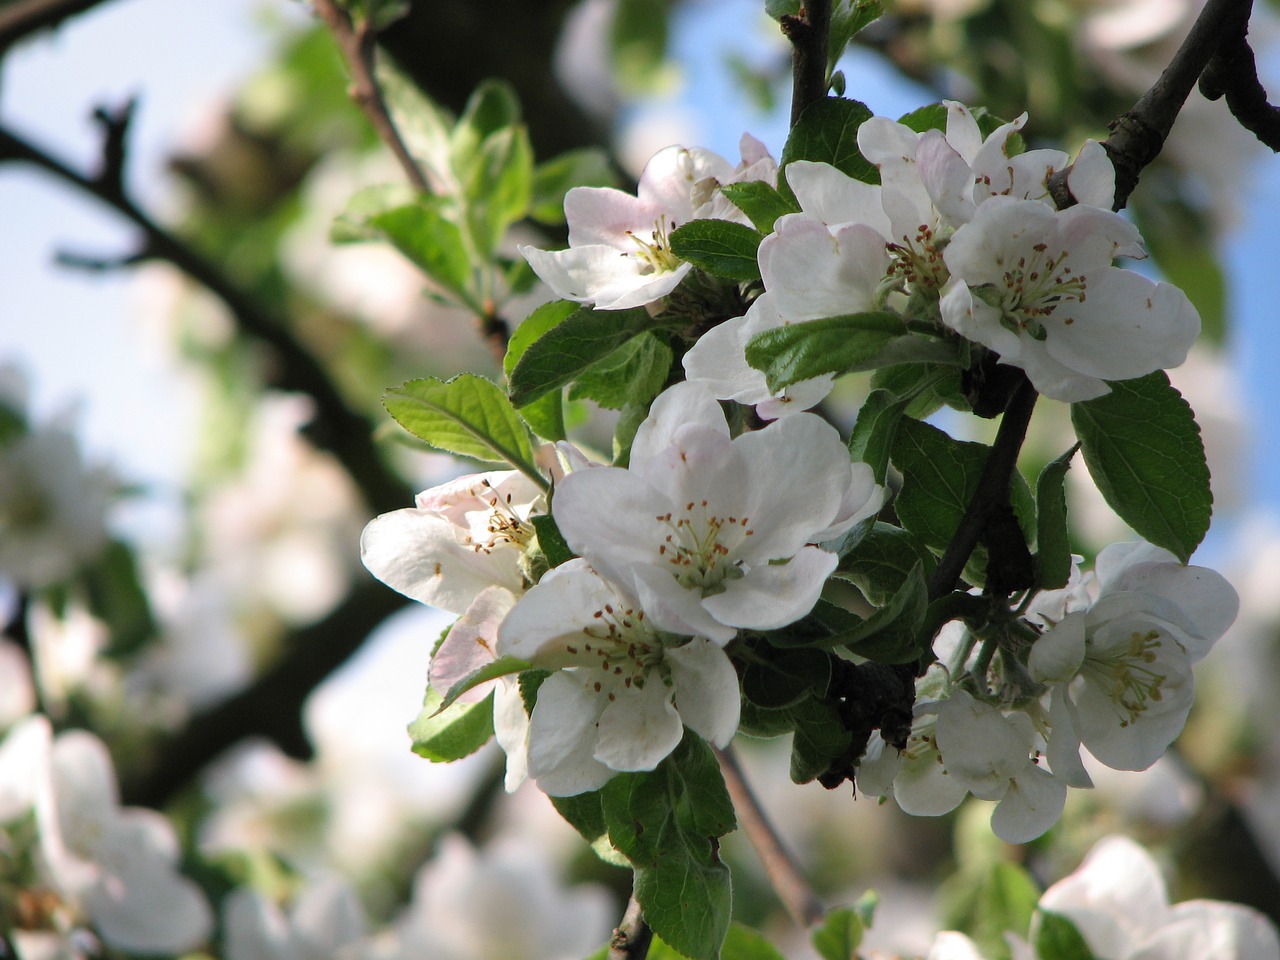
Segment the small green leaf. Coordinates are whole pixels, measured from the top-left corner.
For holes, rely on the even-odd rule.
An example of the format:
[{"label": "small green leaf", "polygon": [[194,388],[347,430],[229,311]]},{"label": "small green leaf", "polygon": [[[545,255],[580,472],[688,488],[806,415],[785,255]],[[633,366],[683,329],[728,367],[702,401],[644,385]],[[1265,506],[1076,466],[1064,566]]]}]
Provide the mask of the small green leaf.
[{"label": "small green leaf", "polygon": [[491,257],[500,245],[508,227],[526,215],[531,199],[533,168],[533,155],[527,132],[522,124],[499,129],[485,139],[465,175],[464,194],[467,201],[467,214],[472,236],[480,253],[487,258]]},{"label": "small green leaf", "polygon": [[811,932],[811,941],[815,949],[823,960],[857,960],[857,951],[864,934],[864,925],[860,911],[854,907],[840,907],[827,912],[820,926]]},{"label": "small green leaf", "polygon": [[730,927],[721,952],[721,960],[786,960],[785,956],[766,939],[759,931],[735,922]]},{"label": "small green leaf", "polygon": [[550,514],[532,516],[531,521],[537,534],[539,546],[545,556],[550,567],[554,568],[577,556],[564,540],[554,519]]},{"label": "small green leaf", "polygon": [[667,23],[669,14],[668,7],[664,0],[617,0],[610,26],[610,55],[615,76],[622,90],[632,93],[642,93],[652,89],[664,63],[668,39]]},{"label": "small green leaf", "polygon": [[450,144],[452,118],[425,95],[411,78],[396,67],[390,57],[379,57],[377,61],[377,80],[393,122],[408,150],[418,164],[433,172],[437,177],[453,181]]},{"label": "small green leaf", "polygon": [[731,895],[729,870],[719,857],[719,839],[736,827],[734,812],[716,758],[705,742],[687,730],[680,746],[651,772],[617,774],[602,790],[603,811],[612,844],[630,860],[634,869],[634,893],[653,932],[682,954],[694,960],[718,959],[730,922]]},{"label": "small green leaf", "polygon": [[518,98],[509,84],[499,80],[489,79],[480,83],[472,93],[450,135],[449,143],[452,169],[462,173],[471,167],[484,142],[495,133],[514,126],[520,121],[520,107]]},{"label": "small green leaf", "polygon": [[430,378],[409,381],[384,395],[384,405],[392,417],[411,434],[442,450],[487,462],[506,461],[546,490],[548,485],[535,464],[530,432],[500,388],[485,378],[471,374],[464,374],[446,381]]},{"label": "small green leaf", "polygon": [[866,463],[872,468],[876,483],[884,484],[890,459],[890,455],[899,421],[912,401],[911,397],[899,397],[887,390],[873,390],[867,397],[859,411],[848,444],[851,459]]},{"label": "small green leaf", "polygon": [[1066,916],[1040,909],[1034,945],[1038,960],[1097,960],[1084,937],[1074,923]]},{"label": "small green leaf", "polygon": [[900,117],[897,122],[918,133],[922,133],[929,130],[946,131],[948,112],[944,103],[933,103],[915,109]]},{"label": "small green leaf", "polygon": [[883,7],[879,0],[839,0],[832,8],[828,37],[828,57],[829,69],[834,68],[848,46],[859,32],[883,14]]},{"label": "small green leaf", "polygon": [[968,404],[963,398],[960,382],[960,372],[959,367],[937,363],[906,362],[877,369],[872,373],[870,385],[872,389],[884,389],[898,396],[914,398],[904,413],[915,420],[923,420],[945,405],[962,410],[969,410]]},{"label": "small green leaf", "polygon": [[531,665],[527,662],[511,656],[503,656],[473,671],[450,687],[437,708],[437,712],[444,711],[453,705],[463,694],[481,684],[497,678],[525,671],[531,669]]},{"label": "small green leaf", "polygon": [[630,863],[612,844],[609,838],[602,807],[601,792],[597,790],[570,796],[553,796],[549,798],[559,814],[582,835],[600,859],[614,866],[629,867]]},{"label": "small green leaf", "polygon": [[838,316],[796,323],[764,331],[752,337],[745,349],[747,362],[754,368],[764,371],[769,388],[774,391],[793,383],[827,374],[838,374],[877,365],[876,360],[891,342],[904,338],[905,326],[898,315],[886,310]]},{"label": "small green leaf", "polygon": [[905,417],[900,421],[892,452],[894,463],[904,476],[903,486],[894,504],[903,527],[929,547],[941,551],[948,545],[978,487],[979,479],[990,449],[984,444],[957,441],[935,426]]},{"label": "small green leaf", "polygon": [[368,223],[372,217],[400,207],[416,204],[419,198],[413,188],[404,183],[374,185],[363,188],[351,197],[345,210],[334,219],[330,229],[330,241],[335,244],[362,242],[382,238],[383,234]]},{"label": "small green leaf", "polygon": [[554,226],[564,224],[565,218],[563,207],[565,194],[572,188],[583,186],[602,187],[615,187],[617,182],[605,152],[596,148],[584,148],[563,153],[537,166],[533,173],[529,216],[543,223]]},{"label": "small green leaf", "polygon": [[368,219],[368,224],[434,281],[455,294],[474,310],[479,310],[478,301],[471,289],[473,273],[467,243],[460,227],[441,212],[436,204],[428,200],[387,210]]},{"label": "small green leaf", "polygon": [[890,664],[911,662],[921,655],[920,631],[928,606],[927,586],[923,572],[923,564],[917,563],[908,574],[899,590],[883,605],[854,629],[834,636],[828,641],[828,645],[843,645],[857,655],[876,662]]},{"label": "small green leaf", "polygon": [[627,342],[580,373],[569,393],[570,399],[592,398],[602,408],[619,410],[629,404],[648,405],[662,390],[666,383],[674,358],[671,347],[651,333],[644,333]]},{"label": "small green leaf", "polygon": [[808,783],[827,771],[835,760],[847,752],[852,742],[852,734],[844,726],[833,705],[825,700],[807,698],[789,709],[795,725],[790,764],[790,778],[797,784]]},{"label": "small green leaf", "polygon": [[550,391],[564,386],[596,362],[605,357],[634,337],[661,326],[642,308],[610,311],[581,307],[529,344],[509,373],[511,399],[516,407],[523,407]]},{"label": "small green leaf", "polygon": [[753,225],[763,234],[771,233],[778,218],[788,214],[800,212],[799,206],[781,193],[772,185],[763,181],[758,180],[722,185],[721,192],[750,219]]},{"label": "small green leaf", "polygon": [[803,6],[802,0],[765,0],[766,13],[771,18],[776,20],[784,16],[798,16]]},{"label": "small green leaf", "polygon": [[[879,173],[876,167],[863,157],[857,146],[857,131],[861,124],[872,116],[872,112],[863,104],[855,100],[825,98],[811,103],[803,112],[784,145],[781,162],[783,167],[797,159],[828,163],[852,178],[869,183],[879,183]],[[779,189],[793,197],[789,187],[785,187],[785,175],[779,174]]]},{"label": "small green leaf", "polygon": [[1071,547],[1067,515],[1065,480],[1072,459],[1079,446],[1073,446],[1070,450],[1044,467],[1037,480],[1036,491],[1037,552],[1036,559],[1037,586],[1042,589],[1058,589],[1066,586],[1070,576],[1071,564]]},{"label": "small green leaf", "polygon": [[1009,957],[1009,950],[1006,938],[1007,931],[1024,932],[1029,930],[1032,916],[1041,892],[1027,871],[1015,864],[1003,860],[952,875],[943,891],[945,908],[942,923],[945,928],[960,930],[976,941],[984,957]]},{"label": "small green leaf", "polygon": [[872,605],[881,606],[887,603],[901,590],[913,568],[919,564],[926,580],[936,564],[933,556],[914,535],[899,527],[883,522],[876,522],[854,549],[841,558],[836,575],[853,582]]},{"label": "small green leaf", "polygon": [[428,687],[422,710],[416,719],[409,724],[408,731],[413,742],[412,749],[414,753],[434,762],[449,762],[471,755],[487,743],[493,735],[493,693],[478,702],[465,704],[455,703],[447,709],[441,710],[443,698],[434,688]]},{"label": "small green leaf", "polygon": [[704,219],[689,221],[671,233],[669,240],[672,253],[711,275],[737,281],[759,280],[761,275],[757,261],[757,250],[764,236],[760,231],[733,221],[714,219]]},{"label": "small green leaf", "polygon": [[1161,370],[1141,378],[1111,383],[1112,393],[1096,399],[1072,404],[1071,415],[1087,468],[1106,501],[1126,523],[1147,541],[1167,549],[1186,562],[1208,531],[1212,509],[1210,477],[1199,429],[1191,408]]}]

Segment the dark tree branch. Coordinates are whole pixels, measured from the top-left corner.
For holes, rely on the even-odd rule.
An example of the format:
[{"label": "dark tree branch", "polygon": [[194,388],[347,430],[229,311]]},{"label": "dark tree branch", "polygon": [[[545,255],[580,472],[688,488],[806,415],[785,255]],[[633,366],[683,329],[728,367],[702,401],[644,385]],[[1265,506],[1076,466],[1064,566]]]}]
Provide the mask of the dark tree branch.
[{"label": "dark tree branch", "polygon": [[984,535],[990,522],[1008,502],[1010,482],[1038,395],[1025,375],[1010,399],[979,481],[978,490],[968,507],[956,531],[928,582],[928,597],[931,603],[952,591],[974,549]]},{"label": "dark tree branch", "polygon": [[647,956],[652,939],[652,932],[644,920],[640,905],[633,895],[629,900],[621,923],[613,931],[607,956],[608,960],[643,960]]},{"label": "dark tree branch", "polygon": [[1217,100],[1225,96],[1228,107],[1239,122],[1272,151],[1280,151],[1280,109],[1269,103],[1266,92],[1259,79],[1254,54],[1247,40],[1248,20],[1246,15],[1233,24],[1230,35],[1222,41],[1199,81],[1201,93],[1210,100]]},{"label": "dark tree branch", "polygon": [[1113,121],[1109,138],[1103,143],[1116,169],[1115,209],[1122,209],[1137,184],[1142,170],[1157,157],[1191,90],[1225,39],[1241,32],[1248,19],[1252,0],[1208,0],[1182,45],[1154,85],[1142,96],[1130,111]]},{"label": "dark tree branch", "polygon": [[66,19],[100,5],[104,0],[13,0],[0,11],[0,53],[4,52],[10,45],[37,31],[56,26]]},{"label": "dark tree branch", "polygon": [[773,888],[796,924],[806,930],[820,923],[825,912],[824,906],[808,882],[796,861],[786,849],[752,791],[736,758],[730,749],[716,751],[727,788],[741,826],[759,857]]},{"label": "dark tree branch", "polygon": [[781,29],[793,46],[793,87],[790,124],[794,128],[807,105],[825,97],[827,92],[828,40],[831,12],[831,0],[807,0],[799,16],[784,15],[780,21]]},{"label": "dark tree branch", "polygon": [[270,347],[273,357],[270,386],[311,396],[317,409],[307,433],[318,446],[332,453],[352,477],[372,512],[384,512],[409,503],[413,491],[384,465],[373,442],[370,421],[349,408],[325,370],[290,333],[284,320],[269,313],[226,278],[214,265],[149,218],[124,192],[111,188],[117,178],[108,156],[97,176],[89,177],[76,171],[5,127],[0,125],[0,163],[11,161],[30,163],[103,202],[140,229],[144,237],[137,251],[121,259],[120,263],[134,263],[152,258],[167,261],[207,288],[227,305],[241,334]]},{"label": "dark tree branch", "polygon": [[348,12],[334,0],[313,0],[314,8],[335,38],[352,77],[350,96],[366,115],[378,136],[390,149],[413,187],[423,193],[442,193],[442,189],[429,183],[430,171],[421,168],[406,146],[391,118],[375,75],[376,34],[367,20],[354,21]]}]

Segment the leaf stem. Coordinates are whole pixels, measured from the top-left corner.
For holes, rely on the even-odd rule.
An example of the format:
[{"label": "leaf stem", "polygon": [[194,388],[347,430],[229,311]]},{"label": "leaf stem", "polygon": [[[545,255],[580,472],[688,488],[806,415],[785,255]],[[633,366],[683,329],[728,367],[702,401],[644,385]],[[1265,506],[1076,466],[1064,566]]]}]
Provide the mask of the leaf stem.
[{"label": "leaf stem", "polygon": [[798,864],[785,847],[746,780],[742,769],[731,747],[716,751],[730,797],[743,830],[751,842],[777,894],[795,923],[804,930],[820,924],[825,912],[824,906],[805,878]]}]

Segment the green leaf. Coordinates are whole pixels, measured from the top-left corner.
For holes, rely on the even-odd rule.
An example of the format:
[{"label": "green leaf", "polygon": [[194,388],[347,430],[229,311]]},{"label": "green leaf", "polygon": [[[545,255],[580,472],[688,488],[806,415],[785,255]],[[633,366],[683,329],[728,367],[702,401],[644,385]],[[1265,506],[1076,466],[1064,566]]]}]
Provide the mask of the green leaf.
[{"label": "green leaf", "polygon": [[138,652],[156,633],[156,626],[150,607],[148,595],[142,586],[134,553],[128,545],[119,541],[110,541],[93,559],[82,575],[90,612],[108,627],[109,639],[104,655],[111,658],[125,657]]},{"label": "green leaf", "polygon": [[634,893],[650,926],[665,942],[692,960],[713,960],[718,957],[730,923],[731,891],[729,870],[719,857],[719,839],[736,827],[734,812],[716,759],[708,744],[687,731],[679,746],[651,772],[617,774],[602,790],[603,811],[612,844],[630,860],[635,872]]},{"label": "green leaf", "polygon": [[553,568],[577,556],[563,538],[553,517],[548,514],[532,516],[531,521],[537,534],[539,546],[545,556],[550,567]]},{"label": "green leaf", "polygon": [[1068,522],[1065,484],[1066,476],[1077,447],[1073,446],[1070,450],[1047,465],[1037,478],[1036,491],[1037,552],[1036,559],[1037,586],[1042,589],[1058,589],[1066,585],[1070,576],[1072,554]]},{"label": "green leaf", "polygon": [[916,536],[928,547],[941,551],[947,546],[977,489],[980,476],[990,449],[984,444],[956,441],[937,427],[904,417],[899,424],[892,452],[894,463],[904,476],[903,486],[894,504],[902,526]]},{"label": "green leaf", "polygon": [[368,224],[434,281],[455,294],[474,310],[480,309],[472,288],[473,271],[467,243],[460,227],[441,212],[430,200],[386,210],[368,219]]},{"label": "green leaf", "polygon": [[669,239],[672,253],[711,275],[737,281],[759,280],[761,276],[757,260],[757,250],[764,236],[760,231],[733,221],[714,219],[702,219],[688,222],[671,233]]},{"label": "green leaf", "polygon": [[377,62],[377,79],[392,120],[408,151],[419,165],[431,171],[439,178],[453,181],[450,143],[452,118],[425,95],[411,78],[396,67],[390,57],[378,57]]},{"label": "green leaf", "polygon": [[856,907],[840,907],[827,912],[820,926],[811,932],[811,942],[822,960],[857,960],[857,951],[864,933],[864,926],[861,912]]},{"label": "green leaf", "polygon": [[430,378],[409,381],[384,394],[384,405],[392,417],[411,434],[442,450],[487,462],[507,462],[545,489],[549,486],[535,464],[530,432],[501,389],[489,380],[474,374],[463,374],[446,381]]},{"label": "green leaf", "polygon": [[522,124],[499,129],[484,140],[478,153],[465,173],[464,187],[467,204],[467,214],[473,238],[480,253],[487,259],[497,250],[509,226],[526,216],[532,195],[533,155],[527,132]]},{"label": "green leaf", "polygon": [[509,376],[512,403],[517,407],[523,407],[550,391],[564,386],[596,362],[605,357],[634,337],[661,326],[642,308],[609,311],[580,307],[528,346],[510,371]]},{"label": "green leaf", "polygon": [[396,208],[416,204],[419,198],[413,188],[405,183],[373,185],[360,189],[350,199],[345,210],[334,219],[330,229],[330,241],[335,244],[361,242],[383,238],[383,233],[369,224],[371,218]]},{"label": "green leaf", "polygon": [[582,186],[615,187],[617,182],[605,152],[596,148],[584,148],[563,153],[537,166],[533,172],[529,215],[540,222],[550,225],[560,225],[566,223],[563,207],[565,194],[572,188]]},{"label": "green leaf", "polygon": [[832,637],[826,645],[843,645],[857,655],[876,662],[890,664],[911,662],[921,655],[920,631],[928,606],[927,584],[923,572],[923,564],[917,563],[908,574],[901,587],[888,601],[854,629]]},{"label": "green leaf", "polygon": [[960,385],[960,372],[958,367],[933,363],[908,362],[879,368],[872,373],[870,385],[872,389],[884,389],[898,396],[914,398],[904,413],[914,419],[923,420],[945,405],[968,411],[969,407],[963,396]]},{"label": "green leaf", "polygon": [[721,952],[721,960],[786,960],[785,956],[766,939],[759,931],[735,922],[730,927]]},{"label": "green leaf", "polygon": [[899,527],[883,522],[876,522],[854,549],[841,558],[836,575],[853,582],[872,605],[883,606],[898,594],[915,567],[919,565],[926,579],[936,564],[933,556],[915,536]]},{"label": "green leaf", "polygon": [[449,142],[452,169],[461,173],[469,169],[487,139],[498,132],[516,125],[520,120],[520,107],[518,98],[510,85],[500,80],[488,79],[479,84],[471,95],[450,135]]},{"label": "green leaf", "polygon": [[963,931],[976,942],[985,957],[1009,957],[1009,951],[1005,936],[1008,931],[1021,933],[1029,930],[1032,916],[1041,892],[1027,872],[1016,864],[998,861],[975,869],[967,869],[951,877],[944,892],[950,896],[942,919],[943,927]]},{"label": "green leaf", "polygon": [[797,203],[786,197],[773,186],[765,181],[758,180],[723,185],[720,189],[723,194],[749,218],[756,229],[765,234],[771,233],[778,217],[801,211]]},{"label": "green leaf", "polygon": [[898,122],[918,133],[922,133],[929,130],[945,131],[947,124],[947,109],[944,103],[933,103],[915,109],[900,117]]},{"label": "green leaf", "polygon": [[618,0],[615,6],[609,35],[611,60],[615,76],[622,90],[632,93],[643,93],[653,88],[665,59],[668,38],[667,33],[668,7],[664,0]]},{"label": "green leaf", "polygon": [[775,391],[793,383],[830,373],[837,374],[873,366],[885,347],[905,334],[905,325],[898,315],[887,310],[845,315],[794,323],[761,332],[748,341],[745,352],[747,361],[751,366],[764,372],[770,390]]},{"label": "green leaf", "polygon": [[414,753],[434,762],[449,762],[471,755],[487,743],[493,734],[493,693],[478,702],[465,704],[455,703],[447,709],[441,710],[443,698],[434,688],[428,686],[422,710],[418,716],[408,727]]},{"label": "green leaf", "polygon": [[[579,305],[573,301],[561,300],[541,305],[516,327],[508,343],[503,365],[505,375],[509,378],[512,370],[529,345],[578,309]],[[521,409],[521,414],[538,436],[551,441],[564,440],[567,436],[563,408],[563,399],[559,391],[551,391]]]},{"label": "green leaf", "polygon": [[807,698],[789,709],[793,718],[795,726],[790,763],[790,777],[797,785],[810,782],[828,770],[833,762],[848,750],[852,742],[852,734],[843,725],[833,705],[825,700]]},{"label": "green leaf", "polygon": [[1143,538],[1174,553],[1185,563],[1208,530],[1212,509],[1209,473],[1199,429],[1191,408],[1161,370],[1144,377],[1110,384],[1112,393],[1094,400],[1072,404],[1071,416],[1086,464],[1103,497],[1116,513]]},{"label": "green leaf", "polygon": [[598,857],[605,862],[617,867],[629,867],[630,863],[612,844],[609,838],[602,807],[601,791],[597,790],[571,796],[553,796],[549,798],[559,814],[584,837]]},{"label": "green leaf", "polygon": [[824,696],[829,685],[832,671],[829,654],[811,648],[771,649],[766,646],[755,650],[755,658],[747,662],[742,681],[743,696],[759,707],[765,709],[780,709],[793,705],[809,695]]},{"label": "green leaf", "polygon": [[771,18],[776,20],[784,16],[798,16],[803,6],[802,0],[765,0],[766,13]]},{"label": "green leaf", "polygon": [[1084,937],[1074,923],[1066,916],[1040,909],[1034,945],[1038,960],[1097,960]]},{"label": "green leaf", "polygon": [[497,678],[529,670],[532,665],[527,662],[511,656],[503,656],[475,670],[451,686],[441,701],[437,711],[444,711],[453,705],[463,694],[481,684]]},{"label": "green leaf", "polygon": [[876,0],[839,0],[832,9],[828,38],[828,57],[829,69],[833,68],[855,36],[863,29],[883,14],[882,4]]},{"label": "green leaf", "polygon": [[899,421],[912,401],[911,396],[899,397],[887,390],[873,390],[867,397],[859,411],[848,444],[851,459],[867,463],[872,469],[877,484],[884,484],[890,459],[890,455]]},{"label": "green leaf", "polygon": [[569,394],[571,399],[589,398],[605,409],[621,409],[629,404],[648,405],[662,390],[666,383],[674,358],[671,348],[651,333],[643,333],[627,342],[580,373]]},{"label": "green leaf", "polygon": [[[857,131],[861,124],[872,116],[872,112],[863,104],[854,100],[826,98],[812,103],[806,108],[791,131],[783,150],[781,163],[783,167],[797,159],[828,163],[852,178],[869,183],[879,183],[879,171],[861,155],[857,145]],[[793,198],[789,187],[784,187],[786,177],[780,172],[778,188]]]}]

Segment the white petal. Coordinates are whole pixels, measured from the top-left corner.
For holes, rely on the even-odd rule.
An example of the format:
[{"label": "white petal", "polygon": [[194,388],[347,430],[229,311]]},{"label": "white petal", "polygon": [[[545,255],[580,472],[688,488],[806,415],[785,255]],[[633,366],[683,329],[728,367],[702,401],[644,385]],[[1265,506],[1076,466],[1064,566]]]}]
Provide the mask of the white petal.
[{"label": "white petal", "polygon": [[729,428],[723,412],[711,391],[701,384],[686,381],[666,389],[653,401],[648,415],[637,429],[632,445],[631,461],[633,469],[643,472],[642,467],[650,462],[660,460],[670,447],[678,445],[681,434],[693,425],[729,438]]},{"label": "white petal", "polygon": [[1086,654],[1086,642],[1085,633],[1086,619],[1084,613],[1074,613],[1067,616],[1035,640],[1028,659],[1028,668],[1033,679],[1046,683],[1067,683],[1077,675]]},{"label": "white petal", "polygon": [[720,622],[734,627],[768,630],[788,625],[808,614],[816,603],[823,587],[838,563],[835,554],[807,545],[785,563],[767,563],[755,566],[741,579],[726,581],[725,592],[704,598],[701,604]]},{"label": "white petal", "polygon": [[494,686],[493,719],[496,739],[506,756],[506,771],[504,785],[507,792],[514,792],[528,775],[528,744],[529,720],[517,682],[511,678],[502,678]]},{"label": "white petal", "polygon": [[639,248],[630,235],[634,234],[648,241],[664,211],[658,204],[648,203],[617,189],[597,187],[574,187],[565,194],[564,209],[569,232],[568,240],[571,247],[605,245],[625,253],[633,253]]},{"label": "white petal", "polygon": [[991,822],[993,832],[1008,843],[1025,843],[1042,835],[1060,818],[1064,807],[1067,789],[1065,783],[1028,760],[1023,771],[1013,778],[992,815]]},{"label": "white petal", "polygon": [[1239,904],[1205,900],[1194,900],[1180,903],[1173,907],[1169,920],[1141,944],[1128,960],[1277,960],[1280,956],[1280,944],[1275,925],[1257,910]]},{"label": "white petal", "polygon": [[781,316],[792,321],[809,320],[870,310],[874,305],[877,288],[889,263],[883,238],[869,227],[857,224],[840,227],[832,231],[819,221],[803,215],[790,215],[777,220],[774,232],[761,243],[758,258],[766,289],[774,295],[774,305]]},{"label": "white petal", "polygon": [[597,735],[596,723],[608,700],[587,691],[580,677],[562,670],[547,678],[539,688],[537,701],[530,721],[528,763],[529,773],[544,792],[554,796],[573,795],[599,788],[612,777],[613,771],[593,757]]},{"label": "white petal", "polygon": [[1079,203],[1110,209],[1114,204],[1115,182],[1115,170],[1108,154],[1098,141],[1088,139],[1078,153],[1068,178],[1068,188]]},{"label": "white petal", "polygon": [[682,722],[705,739],[720,747],[726,746],[736,733],[740,715],[740,694],[737,674],[729,658],[719,646],[699,637],[682,646],[669,648],[664,653],[670,667],[675,690],[674,701]]},{"label": "white petal", "polygon": [[848,176],[829,164],[807,161],[794,161],[786,166],[786,177],[804,213],[816,218],[828,225],[858,223],[867,225],[883,237],[888,237],[890,226],[882,204],[880,186],[861,182]]},{"label": "white petal", "polygon": [[678,745],[683,735],[681,719],[671,701],[672,691],[652,672],[643,687],[615,688],[612,699],[601,713],[598,724],[598,738],[593,757],[612,769],[622,771],[652,770]]}]

